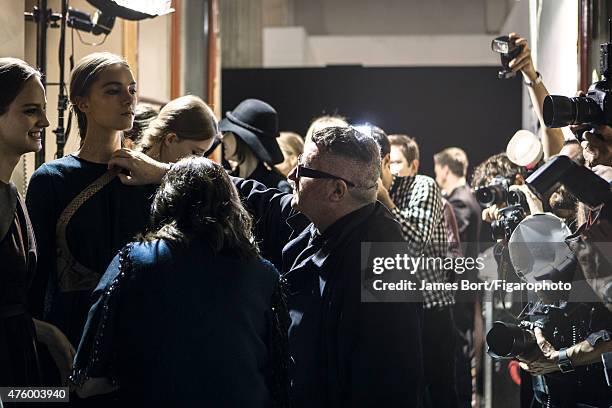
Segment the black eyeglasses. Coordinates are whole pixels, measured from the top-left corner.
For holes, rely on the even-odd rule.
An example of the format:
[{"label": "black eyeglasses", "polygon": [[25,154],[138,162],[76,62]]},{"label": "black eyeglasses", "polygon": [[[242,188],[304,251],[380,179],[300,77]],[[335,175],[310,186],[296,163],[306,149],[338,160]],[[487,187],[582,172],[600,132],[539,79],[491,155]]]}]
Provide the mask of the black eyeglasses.
[{"label": "black eyeglasses", "polygon": [[321,171],[309,168],[299,164],[301,160],[301,154],[298,158],[298,163],[296,169],[295,177],[299,179],[301,177],[305,177],[317,179],[336,179],[344,181],[349,187],[355,187],[355,184],[341,177],[337,176]]}]

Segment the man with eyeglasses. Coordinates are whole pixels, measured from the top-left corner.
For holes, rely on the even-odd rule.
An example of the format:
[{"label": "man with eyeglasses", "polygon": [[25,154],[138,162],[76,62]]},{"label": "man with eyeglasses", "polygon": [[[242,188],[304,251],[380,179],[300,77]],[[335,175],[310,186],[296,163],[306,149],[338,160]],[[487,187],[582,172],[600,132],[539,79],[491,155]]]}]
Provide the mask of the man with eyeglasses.
[{"label": "man with eyeglasses", "polygon": [[[281,258],[279,265],[288,284],[288,302],[291,318],[289,333],[290,351],[294,359],[292,398],[294,407],[319,407],[374,406],[419,407],[423,375],[421,333],[422,308],[420,303],[375,303],[361,302],[361,242],[402,242],[400,226],[385,207],[376,200],[381,161],[379,148],[374,139],[350,127],[329,127],[319,131],[308,141],[296,167],[288,176],[294,186],[294,194],[280,193],[252,180],[234,179],[235,185],[256,219],[256,234],[264,257]],[[159,165],[132,152],[118,153],[112,163],[128,169],[136,182],[155,182],[163,171]]]}]

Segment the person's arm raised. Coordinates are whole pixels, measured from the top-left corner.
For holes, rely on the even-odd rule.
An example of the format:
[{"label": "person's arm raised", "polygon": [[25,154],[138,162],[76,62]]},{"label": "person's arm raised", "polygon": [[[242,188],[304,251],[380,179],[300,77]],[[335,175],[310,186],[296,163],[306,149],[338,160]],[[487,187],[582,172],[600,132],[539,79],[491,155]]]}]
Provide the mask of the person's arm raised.
[{"label": "person's arm raised", "polygon": [[523,47],[521,53],[509,63],[509,67],[515,72],[520,71],[528,88],[530,99],[541,126],[544,131],[542,142],[545,159],[559,153],[563,145],[564,139],[563,132],[558,128],[547,128],[544,123],[543,114],[543,105],[545,97],[549,95],[540,75],[536,70],[532,60],[530,47],[526,39],[521,37],[515,33],[509,34],[510,40],[514,40],[516,45]]}]

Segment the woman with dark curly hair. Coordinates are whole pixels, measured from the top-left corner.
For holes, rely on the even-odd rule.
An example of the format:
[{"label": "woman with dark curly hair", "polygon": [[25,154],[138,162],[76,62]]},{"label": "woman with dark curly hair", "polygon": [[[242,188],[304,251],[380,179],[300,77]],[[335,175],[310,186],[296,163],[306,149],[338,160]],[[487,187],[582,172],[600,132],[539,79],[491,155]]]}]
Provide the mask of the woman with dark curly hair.
[{"label": "woman with dark curly hair", "polygon": [[287,339],[288,314],[281,293],[279,274],[271,263],[261,258],[252,233],[252,219],[242,205],[237,192],[223,168],[208,159],[192,156],[177,162],[165,177],[156,194],[152,208],[151,227],[139,242],[128,244],[114,259],[94,292],[97,301],[91,309],[75,361],[73,380],[79,386],[78,395],[85,397],[118,389],[120,403],[138,406],[252,406],[285,406],[288,399],[288,369],[289,361]]}]

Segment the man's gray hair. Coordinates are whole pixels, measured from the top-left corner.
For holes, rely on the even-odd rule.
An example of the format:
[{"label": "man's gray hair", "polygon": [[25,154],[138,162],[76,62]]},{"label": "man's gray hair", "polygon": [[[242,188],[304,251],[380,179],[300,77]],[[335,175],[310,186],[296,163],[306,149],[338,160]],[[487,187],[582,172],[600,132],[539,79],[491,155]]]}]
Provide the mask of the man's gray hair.
[{"label": "man's gray hair", "polygon": [[328,127],[313,133],[312,141],[323,155],[331,155],[344,159],[343,162],[348,162],[350,174],[350,180],[357,186],[349,189],[354,198],[361,202],[375,202],[377,194],[377,182],[380,177],[381,161],[379,145],[372,136],[363,134],[351,127]]}]

